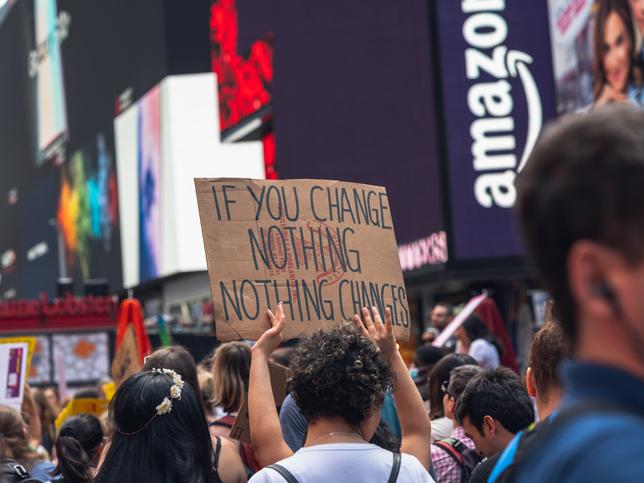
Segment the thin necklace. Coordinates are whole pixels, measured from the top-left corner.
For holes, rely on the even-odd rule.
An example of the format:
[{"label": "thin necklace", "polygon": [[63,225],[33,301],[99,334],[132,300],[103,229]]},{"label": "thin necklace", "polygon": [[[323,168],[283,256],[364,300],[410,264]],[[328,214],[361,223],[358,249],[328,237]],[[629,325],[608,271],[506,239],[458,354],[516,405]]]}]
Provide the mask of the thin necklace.
[{"label": "thin necklace", "polygon": [[308,446],[312,446],[315,443],[328,438],[338,435],[352,436],[357,437],[363,441],[364,441],[364,438],[359,433],[355,432],[345,432],[339,431],[337,432],[331,432],[321,436],[317,438],[309,443],[308,442]]}]

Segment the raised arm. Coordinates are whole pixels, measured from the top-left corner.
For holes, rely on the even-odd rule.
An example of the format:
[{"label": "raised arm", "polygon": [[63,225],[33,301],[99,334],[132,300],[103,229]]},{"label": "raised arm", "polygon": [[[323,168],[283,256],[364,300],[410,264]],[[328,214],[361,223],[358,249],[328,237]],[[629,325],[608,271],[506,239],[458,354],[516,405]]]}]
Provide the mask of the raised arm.
[{"label": "raised arm", "polygon": [[271,326],[260,338],[252,348],[252,356],[249,379],[248,405],[251,439],[257,461],[263,466],[269,465],[288,457],[293,454],[284,440],[274,399],[272,390],[268,363],[270,355],[279,345],[282,339],[282,331],[285,325],[285,319],[282,305],[280,302],[274,314],[268,309],[268,316]]},{"label": "raised arm", "polygon": [[42,427],[36,403],[30,386],[26,384],[24,389],[24,393],[22,405],[22,412],[26,415],[28,422],[28,436],[30,444],[34,446],[39,446],[42,441]]},{"label": "raised arm", "polygon": [[397,376],[397,386],[393,395],[396,405],[401,426],[402,433],[401,452],[415,456],[425,468],[429,467],[431,424],[420,394],[410,375],[403,359],[398,350],[393,329],[391,313],[388,307],[385,311],[385,322],[383,323],[376,307],[372,307],[371,312],[365,307],[362,312],[363,320],[356,314],[353,318],[354,323],[362,332],[364,336],[374,341],[380,349],[382,355],[391,366]]}]

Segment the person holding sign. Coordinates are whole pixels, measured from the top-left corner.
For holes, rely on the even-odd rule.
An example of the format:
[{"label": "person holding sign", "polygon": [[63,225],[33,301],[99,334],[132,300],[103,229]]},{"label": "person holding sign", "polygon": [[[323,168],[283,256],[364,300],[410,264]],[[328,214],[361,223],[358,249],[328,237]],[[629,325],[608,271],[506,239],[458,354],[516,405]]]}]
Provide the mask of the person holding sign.
[{"label": "person holding sign", "polygon": [[[308,422],[308,432],[304,447],[293,455],[283,439],[269,381],[268,362],[270,354],[280,343],[285,320],[283,307],[280,303],[274,315],[269,309],[268,314],[272,327],[255,343],[251,366],[249,396],[249,411],[252,441],[262,462],[281,460],[278,464],[268,466],[256,474],[250,482],[319,481],[344,481],[349,474],[353,483],[377,481],[433,481],[425,469],[429,466],[429,444],[430,424],[420,396],[397,349],[390,312],[386,310],[384,324],[376,309],[363,311],[363,319],[356,315],[353,326],[347,324],[319,330],[303,341],[292,354],[290,388],[298,405]],[[380,409],[386,393],[396,385],[394,396],[400,413],[403,438],[401,448],[404,454],[393,453],[368,443],[380,421]]]}]

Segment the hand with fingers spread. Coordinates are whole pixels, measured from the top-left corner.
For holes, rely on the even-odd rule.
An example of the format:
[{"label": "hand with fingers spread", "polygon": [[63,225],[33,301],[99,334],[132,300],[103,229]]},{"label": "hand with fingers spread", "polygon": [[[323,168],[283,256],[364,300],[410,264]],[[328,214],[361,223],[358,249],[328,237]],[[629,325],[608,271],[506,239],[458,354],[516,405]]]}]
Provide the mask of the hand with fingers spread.
[{"label": "hand with fingers spread", "polygon": [[383,323],[376,307],[372,307],[370,312],[366,307],[362,311],[362,318],[357,314],[353,317],[353,321],[365,337],[374,341],[380,349],[382,355],[391,366],[396,375],[397,381],[396,389],[393,394],[398,411],[402,432],[401,451],[415,456],[422,463],[425,468],[429,468],[430,441],[431,429],[429,418],[420,395],[403,359],[398,350],[394,333],[390,309],[385,309],[385,322]]},{"label": "hand with fingers spread", "polygon": [[283,305],[280,301],[274,314],[269,308],[267,313],[271,326],[257,341],[253,348],[253,352],[261,352],[264,356],[269,356],[272,352],[278,348],[282,340],[282,333],[285,326],[285,318],[283,309]]},{"label": "hand with fingers spread", "polygon": [[366,338],[373,340],[380,349],[382,354],[387,360],[399,354],[394,333],[391,312],[387,307],[385,311],[385,320],[384,325],[378,310],[375,306],[370,310],[366,307],[362,309],[362,320],[359,314],[354,314],[353,319],[354,323]]}]

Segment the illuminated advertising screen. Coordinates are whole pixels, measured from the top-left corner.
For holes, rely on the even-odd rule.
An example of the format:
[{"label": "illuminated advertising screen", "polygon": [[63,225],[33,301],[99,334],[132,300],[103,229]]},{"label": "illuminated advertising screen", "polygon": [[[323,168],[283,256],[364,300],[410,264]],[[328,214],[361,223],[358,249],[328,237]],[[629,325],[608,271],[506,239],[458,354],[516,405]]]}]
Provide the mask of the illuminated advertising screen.
[{"label": "illuminated advertising screen", "polygon": [[644,31],[644,9],[639,2],[624,0],[619,1],[593,0],[548,0],[554,72],[558,113],[583,112],[595,106],[613,102],[624,102],[639,106],[644,105],[643,67],[644,61],[642,38]]},{"label": "illuminated advertising screen", "polygon": [[[163,3],[148,1],[81,2],[69,0],[22,0],[4,9],[0,30],[0,212],[0,260],[0,297],[33,297],[44,291],[55,293],[57,277],[67,275],[81,283],[83,279],[107,278],[113,290],[122,287],[121,249],[113,120],[123,106],[137,99],[167,75],[173,62],[178,69],[190,63],[190,54],[182,64],[166,46],[168,36],[177,37],[177,32],[167,26]],[[140,165],[147,174],[154,171],[154,148],[146,144]],[[208,68],[207,31],[207,3],[203,1],[203,65]],[[148,233],[154,232],[154,222],[143,222],[141,229]],[[148,133],[151,128],[144,123],[142,127]],[[198,23],[192,30],[199,31]]]},{"label": "illuminated advertising screen", "polygon": [[447,208],[450,228],[449,233],[450,261],[470,263],[479,260],[491,261],[521,256],[523,249],[513,210],[516,198],[514,179],[525,165],[544,124],[556,116],[552,63],[549,48],[548,10],[546,2],[494,2],[441,0],[436,3],[433,25],[436,29],[440,59],[440,71],[445,160],[447,167]]},{"label": "illuminated advertising screen", "polygon": [[257,34],[268,28],[262,22],[270,22],[275,37],[274,80],[272,95],[276,149],[276,169],[280,178],[338,179],[384,186],[387,190],[404,271],[443,265],[448,257],[442,210],[438,149],[439,141],[436,132],[432,45],[429,32],[427,2],[405,2],[403,6],[395,2],[380,0],[365,2],[308,2],[305,9],[301,4],[290,4],[247,25],[246,1],[238,0],[240,29]]}]

